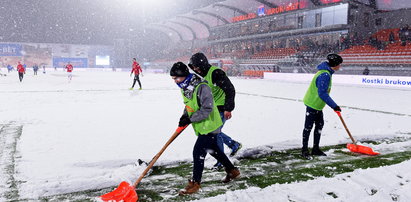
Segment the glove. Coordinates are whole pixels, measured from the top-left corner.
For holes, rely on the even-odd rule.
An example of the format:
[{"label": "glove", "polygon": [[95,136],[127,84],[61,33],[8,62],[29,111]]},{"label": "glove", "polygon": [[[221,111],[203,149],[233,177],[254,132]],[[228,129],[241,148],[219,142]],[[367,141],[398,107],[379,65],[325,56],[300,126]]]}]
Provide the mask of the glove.
[{"label": "glove", "polygon": [[333,108],[334,111],[341,112],[341,108],[338,106],[337,106]]},{"label": "glove", "polygon": [[178,126],[180,127],[185,126],[191,123],[191,121],[187,115],[184,115],[180,118]]}]

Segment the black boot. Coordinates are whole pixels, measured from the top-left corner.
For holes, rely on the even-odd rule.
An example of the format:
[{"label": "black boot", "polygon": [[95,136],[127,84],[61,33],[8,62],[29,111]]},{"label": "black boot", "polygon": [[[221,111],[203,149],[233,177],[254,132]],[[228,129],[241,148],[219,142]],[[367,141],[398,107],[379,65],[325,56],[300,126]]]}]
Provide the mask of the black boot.
[{"label": "black boot", "polygon": [[319,149],[319,147],[313,147],[311,155],[312,153],[312,155],[321,156],[327,156],[324,152]]},{"label": "black boot", "polygon": [[311,159],[310,153],[309,152],[307,148],[302,148],[302,151],[301,156],[306,159]]}]

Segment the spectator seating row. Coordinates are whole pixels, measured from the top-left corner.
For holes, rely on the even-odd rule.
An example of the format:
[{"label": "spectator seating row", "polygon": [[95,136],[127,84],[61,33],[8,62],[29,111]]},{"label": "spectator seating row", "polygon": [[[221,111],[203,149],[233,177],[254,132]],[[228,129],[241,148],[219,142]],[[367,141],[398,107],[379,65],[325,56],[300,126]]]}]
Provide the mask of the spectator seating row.
[{"label": "spectator seating row", "polygon": [[291,48],[277,48],[273,49],[270,49],[256,53],[250,57],[252,58],[250,59],[280,59],[291,55],[296,54],[297,51],[295,49]]},{"label": "spectator seating row", "polygon": [[212,58],[227,58],[238,59],[246,57],[247,53],[247,51],[245,50],[237,50],[235,51],[223,53],[222,52],[216,53],[214,57]]},{"label": "spectator seating row", "polygon": [[379,31],[372,35],[373,38],[374,36],[377,40],[382,41],[389,41],[390,35],[392,33],[393,33],[395,42],[396,41],[399,41],[399,28],[394,28],[390,29],[384,29]]},{"label": "spectator seating row", "polygon": [[411,44],[402,45],[398,42],[394,43],[388,44],[386,48],[382,50],[378,50],[370,45],[364,45],[354,46],[339,53],[344,59],[344,65],[354,65],[356,64],[361,65],[367,65],[372,64],[376,65],[380,64],[385,65],[404,65],[411,66]]}]

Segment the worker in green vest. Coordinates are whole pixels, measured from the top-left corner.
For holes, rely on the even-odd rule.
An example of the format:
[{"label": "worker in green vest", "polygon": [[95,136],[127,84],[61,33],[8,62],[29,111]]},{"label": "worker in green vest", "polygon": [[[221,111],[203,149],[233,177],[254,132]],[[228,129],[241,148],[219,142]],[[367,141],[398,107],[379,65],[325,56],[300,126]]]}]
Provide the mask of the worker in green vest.
[{"label": "worker in green vest", "polygon": [[183,62],[177,62],[172,67],[170,71],[170,75],[176,84],[181,88],[181,92],[184,100],[185,107],[184,112],[179,121],[179,126],[185,126],[191,123],[197,137],[197,138],[193,151],[193,176],[184,189],[179,191],[179,195],[184,195],[196,193],[200,188],[201,181],[205,158],[208,153],[220,162],[225,167],[226,175],[222,182],[226,183],[240,176],[240,171],[235,167],[224,153],[219,148],[217,144],[217,136],[221,131],[222,122],[210,88],[207,84],[207,82],[196,75],[189,73],[188,67]]},{"label": "worker in green vest", "polygon": [[[194,54],[190,59],[188,66],[196,73],[205,79],[212,91],[212,93],[223,123],[222,129],[226,121],[232,117],[232,111],[234,110],[235,104],[234,100],[235,96],[235,89],[232,83],[223,70],[215,66],[210,65],[207,58],[204,54],[199,52]],[[230,156],[234,156],[241,148],[242,144],[234,140],[223,132],[220,132],[217,137],[218,137],[218,145],[221,150],[224,151],[224,144],[226,144],[231,150]],[[214,165],[214,169],[218,170],[223,167],[219,161]]]},{"label": "worker in green vest", "polygon": [[314,76],[304,97],[304,104],[306,105],[305,124],[303,132],[302,151],[302,157],[304,158],[311,159],[311,157],[308,148],[308,143],[310,134],[314,124],[315,124],[314,133],[314,139],[313,148],[311,152],[311,155],[326,156],[324,152],[320,150],[319,146],[322,129],[324,125],[323,113],[322,111],[326,104],[331,107],[335,111],[341,111],[341,109],[333,100],[329,95],[331,90],[332,82],[332,74],[340,69],[341,64],[343,61],[342,57],[337,54],[329,54],[327,57],[327,61],[323,62],[317,66],[318,72]]}]

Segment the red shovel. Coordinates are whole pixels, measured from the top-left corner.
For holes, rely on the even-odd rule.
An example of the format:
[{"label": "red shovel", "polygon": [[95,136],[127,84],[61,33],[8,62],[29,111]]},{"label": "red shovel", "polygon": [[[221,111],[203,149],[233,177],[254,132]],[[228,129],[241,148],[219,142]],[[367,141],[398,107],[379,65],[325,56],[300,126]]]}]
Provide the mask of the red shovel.
[{"label": "red shovel", "polygon": [[117,188],[111,192],[107,193],[99,197],[104,201],[114,201],[135,202],[138,200],[138,196],[135,190],[136,186],[140,183],[142,179],[148,172],[160,156],[165,150],[175,139],[188,125],[185,126],[180,127],[179,126],[171,137],[163,147],[151,161],[147,167],[137,180],[136,180],[134,184],[132,185],[125,181],[121,182]]},{"label": "red shovel", "polygon": [[349,136],[353,143],[354,144],[347,144],[347,147],[351,152],[364,154],[369,155],[378,155],[381,153],[375,152],[372,149],[372,148],[361,145],[357,145],[356,141],[355,140],[352,136],[341,115],[341,112],[339,111],[335,111],[339,117],[347,132]]}]

